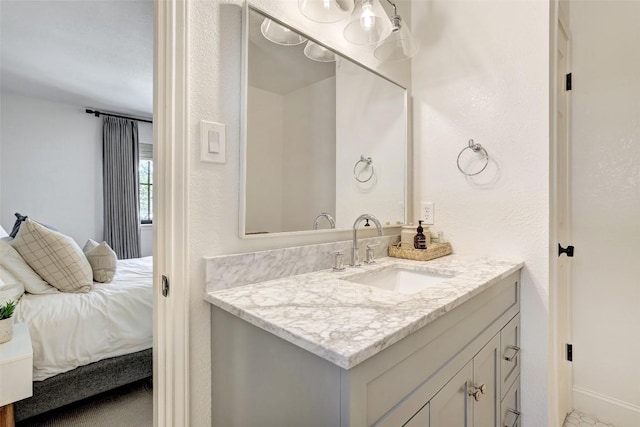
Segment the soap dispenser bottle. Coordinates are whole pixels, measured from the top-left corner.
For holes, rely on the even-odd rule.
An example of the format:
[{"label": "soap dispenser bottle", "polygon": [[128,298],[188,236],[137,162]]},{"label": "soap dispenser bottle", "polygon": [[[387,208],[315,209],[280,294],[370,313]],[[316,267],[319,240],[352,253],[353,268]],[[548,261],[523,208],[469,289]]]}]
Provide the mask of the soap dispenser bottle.
[{"label": "soap dispenser bottle", "polygon": [[417,229],[417,233],[414,237],[414,248],[417,249],[427,249],[427,240],[425,234],[423,233],[422,220],[419,220],[419,225]]}]

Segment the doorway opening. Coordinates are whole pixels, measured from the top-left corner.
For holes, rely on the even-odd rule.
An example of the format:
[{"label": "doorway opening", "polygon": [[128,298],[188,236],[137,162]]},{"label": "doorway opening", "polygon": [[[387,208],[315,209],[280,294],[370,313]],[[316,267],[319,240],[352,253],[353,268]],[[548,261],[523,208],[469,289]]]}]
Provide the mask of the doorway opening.
[{"label": "doorway opening", "polygon": [[[3,250],[15,256],[11,259],[2,256],[3,279],[24,288],[22,293],[11,297],[17,302],[14,324],[24,324],[33,350],[32,378],[20,377],[18,381],[31,382],[32,396],[21,396],[12,402],[0,402],[0,406],[8,406],[19,425],[65,425],[79,417],[96,425],[114,425],[114,420],[127,419],[124,424],[153,425],[153,382],[154,310],[153,283],[154,159],[154,3],[150,1],[112,2],[21,2],[4,2],[0,10],[1,26],[0,223],[9,232],[17,221],[21,227],[1,242]],[[31,228],[57,241],[64,241],[74,260],[59,260],[60,247],[50,249],[52,261],[61,272],[75,268],[82,272],[70,279],[71,289],[66,288],[21,249],[20,240],[25,240]]]}]

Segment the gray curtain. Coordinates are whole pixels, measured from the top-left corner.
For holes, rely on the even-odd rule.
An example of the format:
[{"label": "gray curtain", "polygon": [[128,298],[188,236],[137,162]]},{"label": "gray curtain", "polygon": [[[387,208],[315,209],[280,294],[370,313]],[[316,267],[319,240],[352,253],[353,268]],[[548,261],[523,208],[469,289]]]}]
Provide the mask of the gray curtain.
[{"label": "gray curtain", "polygon": [[116,253],[119,259],[140,258],[139,182],[138,167],[138,127],[137,122],[129,120],[105,116],[103,124],[103,177],[104,199],[104,239]]}]

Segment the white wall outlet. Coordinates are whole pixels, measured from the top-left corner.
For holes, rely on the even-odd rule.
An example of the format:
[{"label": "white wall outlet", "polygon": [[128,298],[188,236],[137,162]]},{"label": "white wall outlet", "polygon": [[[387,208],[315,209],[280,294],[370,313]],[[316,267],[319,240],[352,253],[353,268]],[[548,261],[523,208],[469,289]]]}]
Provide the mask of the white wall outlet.
[{"label": "white wall outlet", "polygon": [[423,224],[428,225],[433,225],[434,223],[435,212],[434,209],[434,202],[421,202],[421,210],[419,219],[423,220]]}]

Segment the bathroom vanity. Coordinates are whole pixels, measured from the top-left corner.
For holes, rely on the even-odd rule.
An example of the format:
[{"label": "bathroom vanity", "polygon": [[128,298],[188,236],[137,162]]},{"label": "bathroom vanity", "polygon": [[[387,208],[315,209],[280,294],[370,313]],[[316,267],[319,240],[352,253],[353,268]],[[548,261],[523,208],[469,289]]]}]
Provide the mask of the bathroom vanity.
[{"label": "bathroom vanity", "polygon": [[520,379],[519,332],[520,263],[451,255],[426,263],[384,257],[374,264],[350,268],[341,272],[325,270],[207,293],[206,299],[212,304],[212,364],[213,426],[384,426],[479,427],[514,426],[519,424]]}]

